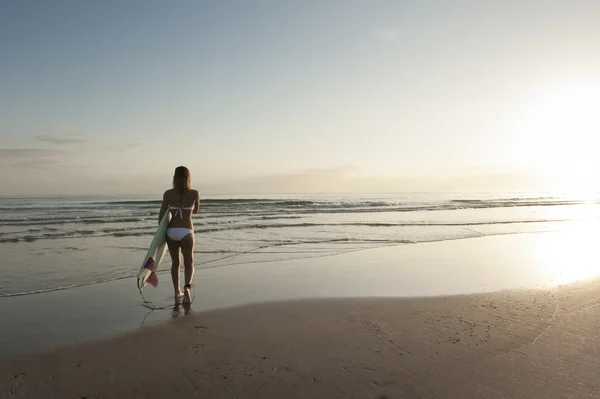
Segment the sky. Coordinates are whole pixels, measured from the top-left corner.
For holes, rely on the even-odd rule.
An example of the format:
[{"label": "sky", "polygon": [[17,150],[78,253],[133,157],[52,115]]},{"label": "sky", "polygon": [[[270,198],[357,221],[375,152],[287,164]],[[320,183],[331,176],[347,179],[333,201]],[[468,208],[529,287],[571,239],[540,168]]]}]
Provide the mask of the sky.
[{"label": "sky", "polygon": [[153,0],[55,1],[3,0],[0,9],[0,195],[159,195],[170,186],[174,168],[183,164],[191,170],[194,187],[206,194],[443,191],[524,191],[546,189],[566,192],[599,189],[596,137],[600,131],[600,1],[485,1],[283,0],[166,2]]}]

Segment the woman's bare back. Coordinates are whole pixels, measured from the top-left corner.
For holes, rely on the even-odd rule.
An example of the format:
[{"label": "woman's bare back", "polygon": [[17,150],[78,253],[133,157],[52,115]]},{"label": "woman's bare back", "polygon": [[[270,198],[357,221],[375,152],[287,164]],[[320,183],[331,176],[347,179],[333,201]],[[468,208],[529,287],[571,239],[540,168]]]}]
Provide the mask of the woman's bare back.
[{"label": "woman's bare back", "polygon": [[160,221],[167,210],[170,210],[172,214],[172,218],[169,227],[176,227],[193,228],[191,215],[198,213],[199,203],[199,192],[196,190],[189,190],[181,200],[180,195],[175,189],[168,189],[163,195],[162,205],[159,214],[159,219]]}]

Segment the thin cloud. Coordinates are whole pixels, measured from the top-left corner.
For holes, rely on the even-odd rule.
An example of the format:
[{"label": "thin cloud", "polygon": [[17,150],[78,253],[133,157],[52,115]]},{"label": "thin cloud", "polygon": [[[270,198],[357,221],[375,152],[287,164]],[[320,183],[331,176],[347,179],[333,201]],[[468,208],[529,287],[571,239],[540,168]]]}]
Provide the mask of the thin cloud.
[{"label": "thin cloud", "polygon": [[304,169],[288,173],[280,173],[222,181],[210,181],[206,182],[205,187],[210,191],[218,193],[238,192],[242,192],[250,194],[255,193],[271,193],[330,192],[335,191],[340,192],[345,191],[349,184],[354,178],[351,176],[353,172],[360,170],[360,166],[348,164],[329,167]]},{"label": "thin cloud", "polygon": [[54,159],[48,158],[41,158],[35,159],[22,160],[15,163],[10,166],[14,168],[25,169],[45,169],[54,168],[58,166],[58,161]]},{"label": "thin cloud", "polygon": [[80,144],[88,141],[83,138],[71,135],[59,134],[39,134],[34,137],[36,141],[48,142],[54,144],[61,145],[76,144]]},{"label": "thin cloud", "polygon": [[56,149],[43,149],[21,148],[13,148],[11,149],[0,149],[0,158],[4,159],[15,158],[30,158],[51,157],[63,155],[67,152],[62,150]]},{"label": "thin cloud", "polygon": [[143,142],[134,142],[130,143],[124,144],[118,147],[115,147],[109,148],[109,151],[114,152],[123,152],[134,149],[139,148],[145,145]]},{"label": "thin cloud", "polygon": [[11,149],[0,149],[0,168],[4,169],[8,168],[29,169],[46,169],[58,167],[62,158],[67,152],[59,149],[45,149],[23,148],[13,148]]},{"label": "thin cloud", "polygon": [[144,145],[142,142],[133,142],[135,143],[130,143],[123,146],[122,148],[126,150],[129,149],[139,148],[140,147]]},{"label": "thin cloud", "polygon": [[312,168],[304,170],[301,174],[311,174],[332,175],[336,175],[354,172],[358,171],[361,168],[357,165],[348,164],[350,165],[341,165],[332,167],[324,168]]},{"label": "thin cloud", "polygon": [[392,29],[380,28],[382,29],[377,29],[375,33],[376,37],[384,41],[391,41],[395,40],[399,37],[399,33],[396,29]]}]

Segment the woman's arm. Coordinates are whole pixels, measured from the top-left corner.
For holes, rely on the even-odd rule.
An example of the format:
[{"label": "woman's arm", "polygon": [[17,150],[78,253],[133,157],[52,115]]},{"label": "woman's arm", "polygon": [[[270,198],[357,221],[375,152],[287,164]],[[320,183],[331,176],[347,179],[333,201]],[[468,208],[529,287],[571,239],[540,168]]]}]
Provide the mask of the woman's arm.
[{"label": "woman's arm", "polygon": [[193,213],[196,214],[198,213],[199,207],[200,195],[198,191],[196,191],[196,201],[195,199],[194,204]]},{"label": "woman's arm", "polygon": [[161,221],[167,209],[168,205],[166,198],[166,191],[163,195],[163,198],[161,206],[159,213],[158,220],[158,224]]}]

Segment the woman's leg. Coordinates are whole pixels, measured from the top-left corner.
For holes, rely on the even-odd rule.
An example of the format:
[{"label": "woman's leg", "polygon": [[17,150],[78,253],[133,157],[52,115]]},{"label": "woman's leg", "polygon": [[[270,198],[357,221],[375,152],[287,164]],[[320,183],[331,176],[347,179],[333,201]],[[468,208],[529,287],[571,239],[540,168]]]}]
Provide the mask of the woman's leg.
[{"label": "woman's leg", "polygon": [[180,246],[180,242],[172,240],[167,235],[167,244],[168,248],[172,261],[171,274],[174,290],[175,297],[181,295],[180,284],[180,251],[179,253]]},{"label": "woman's leg", "polygon": [[184,267],[185,284],[184,289],[184,303],[187,302],[188,304],[191,299],[191,295],[190,286],[191,285],[194,273],[194,257],[193,253],[194,249],[195,239],[194,233],[190,233],[183,238],[180,242],[182,255],[183,255]]}]

